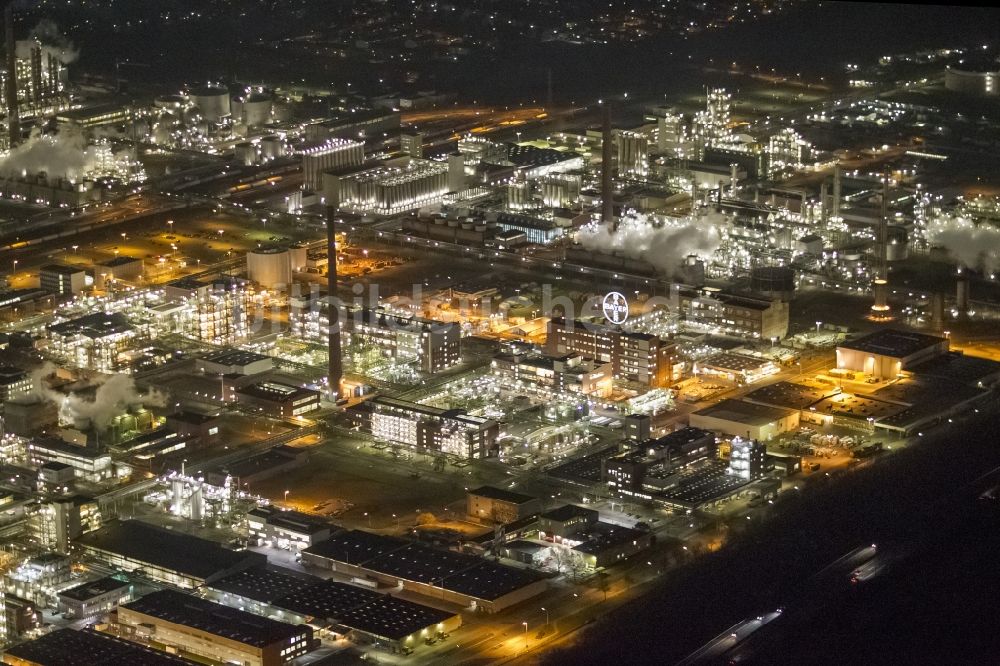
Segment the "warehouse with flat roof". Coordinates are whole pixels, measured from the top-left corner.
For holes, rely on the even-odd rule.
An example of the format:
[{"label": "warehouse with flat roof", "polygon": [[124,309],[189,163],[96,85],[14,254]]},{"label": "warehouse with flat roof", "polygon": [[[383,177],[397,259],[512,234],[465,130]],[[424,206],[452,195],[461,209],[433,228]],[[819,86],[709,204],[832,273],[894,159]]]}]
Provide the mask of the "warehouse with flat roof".
[{"label": "warehouse with flat roof", "polygon": [[123,571],[142,570],[145,575],[155,580],[182,588],[195,588],[235,572],[266,563],[266,556],[248,551],[234,551],[225,548],[218,543],[168,530],[135,520],[112,522],[97,530],[82,535],[76,542],[86,556],[91,557]]},{"label": "warehouse with flat roof", "polygon": [[771,406],[734,399],[725,399],[718,403],[692,413],[689,420],[691,426],[755,440],[766,441],[780,434],[798,428],[801,413],[797,410]]}]

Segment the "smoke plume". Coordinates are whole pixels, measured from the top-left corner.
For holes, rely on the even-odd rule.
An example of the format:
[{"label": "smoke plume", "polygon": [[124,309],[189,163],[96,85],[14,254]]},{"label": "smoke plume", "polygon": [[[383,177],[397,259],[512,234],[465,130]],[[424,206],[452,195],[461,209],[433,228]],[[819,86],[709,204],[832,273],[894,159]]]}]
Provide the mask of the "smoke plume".
[{"label": "smoke plume", "polygon": [[645,260],[666,275],[672,275],[685,257],[693,254],[708,260],[719,247],[721,241],[719,227],[729,219],[722,214],[711,212],[695,218],[689,217],[678,220],[669,219],[659,225],[644,215],[636,214],[623,218],[617,231],[597,223],[592,223],[580,229],[574,239],[586,249],[606,253],[619,253],[630,258]]},{"label": "smoke plume", "polygon": [[16,47],[16,56],[20,59],[30,59],[32,43],[37,41],[44,54],[50,54],[62,64],[67,65],[75,61],[79,56],[79,52],[72,43],[60,30],[55,22],[44,18],[32,30],[29,35],[29,39],[18,41]]},{"label": "smoke plume", "polygon": [[76,422],[81,419],[87,421],[97,429],[103,429],[109,426],[114,417],[135,406],[162,407],[167,404],[167,396],[156,388],[144,393],[139,391],[133,378],[127,375],[96,375],[90,385],[98,387],[92,396],[79,393],[64,394],[49,388],[44,380],[56,371],[56,366],[51,363],[45,363],[31,373],[35,395],[39,399],[54,403],[59,407],[60,420],[64,422]]},{"label": "smoke plume", "polygon": [[111,153],[108,145],[90,145],[80,131],[72,129],[63,129],[56,133],[42,133],[35,130],[27,141],[19,145],[0,162],[0,174],[17,178],[45,172],[49,179],[61,178],[76,182],[89,175],[93,177],[116,174],[125,170],[129,157],[127,152]]},{"label": "smoke plume", "polygon": [[967,266],[983,272],[994,272],[1000,269],[1000,229],[986,224],[977,225],[967,218],[945,214],[931,218],[927,230],[928,240],[934,245],[943,246],[949,250],[953,258]]}]

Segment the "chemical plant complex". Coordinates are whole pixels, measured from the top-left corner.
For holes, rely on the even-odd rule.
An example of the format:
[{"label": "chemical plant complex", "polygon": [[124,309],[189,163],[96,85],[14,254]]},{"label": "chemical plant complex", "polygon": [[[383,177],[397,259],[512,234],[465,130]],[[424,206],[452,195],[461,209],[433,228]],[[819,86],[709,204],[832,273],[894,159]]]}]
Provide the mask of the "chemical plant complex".
[{"label": "chemical plant complex", "polygon": [[[707,62],[692,89],[564,95],[549,68],[542,97],[492,105],[454,91],[403,85],[372,94],[361,84],[293,84],[240,67],[213,79],[161,86],[136,62],[116,61],[112,80],[75,65],[70,42],[8,6],[0,111],[0,466],[0,647],[4,664],[334,664],[370,659],[392,664],[533,663],[613,608],[640,596],[809,488],[894,459],[956,423],[996,410],[1000,365],[1000,183],[996,181],[997,106],[979,115],[954,110],[996,103],[997,45],[949,45],[848,65],[841,83],[736,63]],[[395,61],[394,42],[377,27],[287,37],[279,49],[314,49],[373,66]],[[633,32],[727,30],[732,16],[672,28],[668,15],[642,12],[614,36],[573,21],[544,38],[572,48],[618,42]],[[421,60],[457,62],[480,47],[475,38],[400,29],[400,70],[417,81]],[[745,636],[734,628],[734,642],[690,662],[723,663]]]}]

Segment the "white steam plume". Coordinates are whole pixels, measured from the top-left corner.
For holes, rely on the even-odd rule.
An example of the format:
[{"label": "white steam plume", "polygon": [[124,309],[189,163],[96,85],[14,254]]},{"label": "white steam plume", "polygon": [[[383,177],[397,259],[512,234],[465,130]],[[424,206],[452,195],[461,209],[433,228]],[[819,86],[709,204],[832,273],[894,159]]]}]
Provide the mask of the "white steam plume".
[{"label": "white steam plume", "polygon": [[79,57],[79,52],[68,38],[61,32],[56,23],[48,19],[43,19],[32,29],[28,40],[18,41],[16,47],[16,56],[20,59],[30,59],[32,42],[37,41],[43,52],[50,54],[60,62],[65,65],[72,63]]},{"label": "white steam plume", "polygon": [[948,249],[953,257],[968,267],[986,272],[994,272],[1000,269],[1000,229],[987,224],[977,225],[965,217],[943,214],[932,218],[928,225],[927,236],[931,244],[942,246]]},{"label": "white steam plume", "polygon": [[129,159],[127,151],[111,152],[108,145],[89,145],[80,130],[62,129],[58,133],[46,134],[34,131],[28,140],[11,151],[0,163],[0,174],[16,178],[45,172],[50,179],[61,178],[76,182],[87,176],[113,175],[123,171]]},{"label": "white steam plume", "polygon": [[133,406],[141,405],[162,407],[167,404],[167,396],[154,388],[145,393],[139,391],[133,378],[127,375],[99,375],[95,377],[92,384],[98,386],[92,397],[77,393],[66,395],[49,388],[44,380],[56,370],[56,366],[51,363],[45,363],[31,373],[35,395],[40,399],[51,402],[59,406],[61,419],[67,421],[86,419],[97,429],[103,429],[110,425],[113,418]]},{"label": "white steam plume", "polygon": [[622,218],[617,232],[600,223],[592,223],[585,226],[576,233],[575,240],[586,249],[605,253],[618,252],[630,258],[645,260],[667,276],[677,271],[683,259],[692,254],[709,260],[721,243],[720,228],[729,218],[719,213],[710,212],[696,218],[668,219],[662,224],[653,223],[646,215],[637,214]]}]

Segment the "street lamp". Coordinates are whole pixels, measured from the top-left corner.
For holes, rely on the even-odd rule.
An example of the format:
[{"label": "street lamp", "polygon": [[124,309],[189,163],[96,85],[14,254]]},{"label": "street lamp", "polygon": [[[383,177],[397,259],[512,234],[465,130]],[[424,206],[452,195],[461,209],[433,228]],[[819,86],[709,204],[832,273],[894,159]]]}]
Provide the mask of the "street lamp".
[{"label": "street lamp", "polygon": [[522,624],[524,627],[525,647],[526,651],[528,647],[528,633],[527,635],[528,628],[528,624],[525,620]]},{"label": "street lamp", "polygon": [[541,607],[541,610],[545,612],[546,616],[546,627],[550,626],[549,625],[549,612],[546,607]]},{"label": "street lamp", "polygon": [[822,324],[822,322],[820,321],[816,321],[816,332],[819,333],[820,327]]},{"label": "street lamp", "polygon": [[287,498],[290,491],[289,490],[285,490],[284,493],[284,501],[287,506]]},{"label": "street lamp", "polygon": [[364,512],[364,517],[367,519],[368,527],[371,528],[371,518],[368,512]]}]

